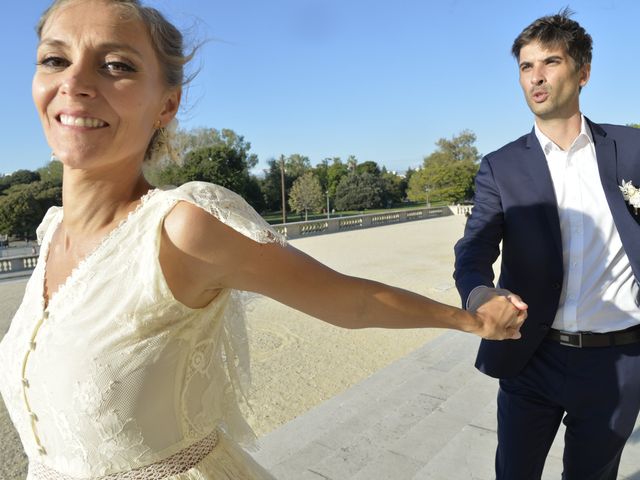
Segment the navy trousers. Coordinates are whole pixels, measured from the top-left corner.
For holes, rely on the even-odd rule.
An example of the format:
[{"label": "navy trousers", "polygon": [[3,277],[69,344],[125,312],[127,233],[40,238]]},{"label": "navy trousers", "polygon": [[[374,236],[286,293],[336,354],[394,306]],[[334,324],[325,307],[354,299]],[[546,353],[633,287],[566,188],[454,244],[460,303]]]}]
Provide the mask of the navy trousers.
[{"label": "navy trousers", "polygon": [[525,368],[517,377],[501,380],[498,396],[498,447],[496,457],[496,480],[540,480],[545,460],[561,421],[566,425],[565,443],[563,459],[563,480],[615,480],[623,448],[633,429],[640,407],[640,343],[632,345],[581,349],[562,345],[546,339]]}]

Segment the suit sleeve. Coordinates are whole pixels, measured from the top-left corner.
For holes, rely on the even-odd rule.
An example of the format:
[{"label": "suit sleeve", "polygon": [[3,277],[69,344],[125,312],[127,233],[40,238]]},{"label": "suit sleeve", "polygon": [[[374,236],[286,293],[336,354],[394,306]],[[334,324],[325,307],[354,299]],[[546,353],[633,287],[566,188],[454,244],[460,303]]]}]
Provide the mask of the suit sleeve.
[{"label": "suit sleeve", "polygon": [[466,306],[468,297],[472,290],[481,285],[492,287],[494,278],[493,264],[498,257],[500,252],[499,246],[503,236],[504,216],[500,192],[495,180],[489,157],[484,157],[475,180],[475,192],[474,205],[471,216],[467,220],[463,238],[457,242],[454,248],[455,254],[455,265],[454,276],[457,288],[461,297],[463,308]]}]

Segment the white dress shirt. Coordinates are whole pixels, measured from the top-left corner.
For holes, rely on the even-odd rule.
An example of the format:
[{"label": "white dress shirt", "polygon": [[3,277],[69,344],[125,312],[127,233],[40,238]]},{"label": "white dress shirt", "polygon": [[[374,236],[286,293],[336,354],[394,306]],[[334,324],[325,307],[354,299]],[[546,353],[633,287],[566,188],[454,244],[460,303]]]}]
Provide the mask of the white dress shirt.
[{"label": "white dress shirt", "polygon": [[580,133],[567,151],[563,151],[535,126],[535,133],[544,152],[551,175],[556,196],[561,230],[564,276],[560,303],[552,327],[560,330],[602,332],[621,330],[640,323],[640,310],[636,304],[636,281],[613,220],[600,178],[592,134],[583,115]]}]

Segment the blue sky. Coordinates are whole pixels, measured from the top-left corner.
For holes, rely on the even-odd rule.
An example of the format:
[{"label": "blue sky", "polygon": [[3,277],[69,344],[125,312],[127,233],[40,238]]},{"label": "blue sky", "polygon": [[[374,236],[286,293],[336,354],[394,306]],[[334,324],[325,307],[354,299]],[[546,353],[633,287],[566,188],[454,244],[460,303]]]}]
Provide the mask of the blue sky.
[{"label": "blue sky", "polygon": [[[517,67],[510,54],[511,43],[524,26],[541,15],[558,12],[567,2],[544,0],[530,2],[507,0],[227,0],[148,0],[197,40],[210,39],[195,59],[200,72],[186,94],[187,104],[180,117],[182,127],[231,128],[250,141],[262,168],[270,157],[299,153],[309,156],[314,165],[326,157],[355,155],[359,161],[373,160],[393,171],[419,166],[438,138],[452,136],[467,128],[476,133],[478,149],[485,154],[528,131],[533,123],[517,82]],[[640,4],[637,0],[581,0],[568,3],[578,20],[595,39],[591,81],[581,94],[582,109],[593,121],[613,123],[640,123],[638,40]],[[36,169],[47,162],[50,155],[31,101],[31,77],[34,69],[36,37],[33,28],[48,0],[9,2],[0,35],[6,69],[2,80],[5,112],[0,118],[3,146],[0,161],[0,172],[8,173],[20,168]]]}]

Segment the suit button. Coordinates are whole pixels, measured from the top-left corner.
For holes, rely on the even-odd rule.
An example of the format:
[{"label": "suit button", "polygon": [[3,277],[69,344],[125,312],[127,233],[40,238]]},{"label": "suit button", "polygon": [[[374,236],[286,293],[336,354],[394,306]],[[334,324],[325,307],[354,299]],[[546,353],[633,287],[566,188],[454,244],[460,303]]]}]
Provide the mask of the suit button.
[{"label": "suit button", "polygon": [[553,289],[556,290],[560,290],[562,287],[561,283],[557,282],[556,282],[552,284]]}]

